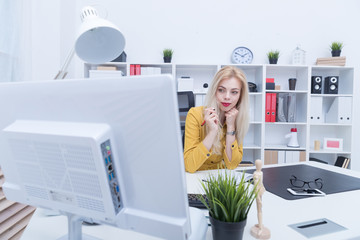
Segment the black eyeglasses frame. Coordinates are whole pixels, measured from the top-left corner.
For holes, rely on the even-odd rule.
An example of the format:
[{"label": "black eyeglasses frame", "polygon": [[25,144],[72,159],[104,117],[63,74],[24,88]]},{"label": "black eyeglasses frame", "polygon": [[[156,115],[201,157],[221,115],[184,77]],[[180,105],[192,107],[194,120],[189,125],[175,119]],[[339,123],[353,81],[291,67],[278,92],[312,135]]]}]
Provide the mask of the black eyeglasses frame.
[{"label": "black eyeglasses frame", "polygon": [[[315,180],[311,181],[305,181],[297,178],[296,176],[292,175],[290,179],[290,182],[293,187],[298,188],[302,188],[306,185],[308,185],[309,189],[315,189],[310,186],[311,183],[314,183],[317,189],[322,189],[323,185],[322,179],[320,178],[316,178]],[[298,181],[303,186],[299,186],[297,183],[295,186],[294,181]]]}]

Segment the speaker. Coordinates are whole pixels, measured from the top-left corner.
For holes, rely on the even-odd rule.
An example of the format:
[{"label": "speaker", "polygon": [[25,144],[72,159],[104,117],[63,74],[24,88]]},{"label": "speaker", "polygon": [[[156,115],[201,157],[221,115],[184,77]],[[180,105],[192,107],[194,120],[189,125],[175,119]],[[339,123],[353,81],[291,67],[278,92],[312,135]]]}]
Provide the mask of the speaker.
[{"label": "speaker", "polygon": [[320,94],[321,94],[322,88],[322,77],[320,76],[312,76],[311,81],[311,93]]},{"label": "speaker", "polygon": [[336,94],[338,93],[339,77],[337,76],[329,76],[325,78],[324,87],[324,93],[327,94]]}]

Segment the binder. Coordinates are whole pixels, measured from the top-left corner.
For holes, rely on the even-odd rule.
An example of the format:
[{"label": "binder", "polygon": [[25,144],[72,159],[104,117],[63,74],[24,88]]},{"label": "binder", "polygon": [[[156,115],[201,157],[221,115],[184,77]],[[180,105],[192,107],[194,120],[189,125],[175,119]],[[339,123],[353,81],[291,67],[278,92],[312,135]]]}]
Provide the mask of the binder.
[{"label": "binder", "polygon": [[352,98],[350,97],[336,97],[334,101],[326,114],[326,122],[329,123],[334,123],[351,124],[352,116],[351,112],[352,104]]},{"label": "binder", "polygon": [[198,106],[203,106],[204,104],[204,99],[205,95],[197,94],[193,95],[195,96],[195,104],[196,108]]},{"label": "binder", "polygon": [[296,94],[294,93],[289,93],[288,96],[288,122],[296,122]]},{"label": "binder", "polygon": [[141,75],[141,68],[139,64],[135,65],[135,75]]},{"label": "binder", "polygon": [[149,67],[140,67],[141,73],[141,75],[151,75],[152,73],[152,69]]},{"label": "binder", "polygon": [[270,116],[271,112],[271,93],[266,93],[266,97],[265,112],[265,122],[271,122],[271,114]]},{"label": "binder", "polygon": [[311,97],[310,111],[309,120],[312,123],[320,123],[324,122],[322,114],[323,110],[322,106],[323,104],[323,98],[321,97]]},{"label": "binder", "polygon": [[300,160],[300,151],[292,151],[292,161],[295,162],[299,162]]},{"label": "binder", "polygon": [[278,151],[278,164],[282,164],[286,163],[285,152],[286,151]]},{"label": "binder", "polygon": [[305,162],[306,160],[306,152],[304,151],[300,151],[300,155],[299,160],[301,162]]},{"label": "binder", "polygon": [[277,96],[277,112],[276,110],[277,120],[279,122],[287,122],[287,104],[288,94],[286,93],[278,93]]},{"label": "binder", "polygon": [[285,151],[285,159],[286,163],[288,163],[297,162],[293,160],[293,151]]},{"label": "binder", "polygon": [[135,65],[132,65],[131,63],[130,68],[130,75],[135,75]]},{"label": "binder", "polygon": [[278,162],[278,151],[274,150],[265,150],[264,163],[264,165],[275,164],[279,163]]},{"label": "binder", "polygon": [[271,113],[270,120],[271,122],[275,122],[276,120],[276,93],[271,93]]},{"label": "binder", "polygon": [[305,151],[285,151],[285,162],[288,163],[294,163],[302,161],[305,161],[306,153]]}]

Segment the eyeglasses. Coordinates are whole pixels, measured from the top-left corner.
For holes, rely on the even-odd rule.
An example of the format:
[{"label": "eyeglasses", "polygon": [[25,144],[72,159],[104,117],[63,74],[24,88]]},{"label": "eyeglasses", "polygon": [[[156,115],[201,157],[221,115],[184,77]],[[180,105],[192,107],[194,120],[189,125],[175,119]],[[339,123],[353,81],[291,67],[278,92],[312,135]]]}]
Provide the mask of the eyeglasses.
[{"label": "eyeglasses", "polygon": [[307,184],[309,188],[313,189],[318,188],[316,189],[321,189],[323,187],[323,183],[321,178],[318,178],[313,181],[309,181],[309,182],[298,179],[296,176],[292,175],[290,179],[290,182],[293,187],[301,188],[303,187]]}]

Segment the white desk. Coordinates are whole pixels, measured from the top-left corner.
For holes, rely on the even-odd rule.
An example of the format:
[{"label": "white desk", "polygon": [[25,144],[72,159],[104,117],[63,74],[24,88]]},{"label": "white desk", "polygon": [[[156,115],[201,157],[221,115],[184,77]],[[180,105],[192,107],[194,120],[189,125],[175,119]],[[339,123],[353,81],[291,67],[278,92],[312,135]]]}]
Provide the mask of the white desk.
[{"label": "white desk", "polygon": [[[300,240],[309,239],[291,229],[288,225],[303,222],[324,218],[331,220],[347,228],[347,230],[319,237],[311,238],[311,240],[348,239],[360,239],[360,227],[359,223],[360,213],[360,190],[328,195],[325,197],[315,197],[289,201],[267,192],[263,196],[263,224],[271,230],[271,239],[278,240],[285,239]],[[26,240],[53,239],[57,239],[66,233],[67,229],[67,220],[64,216],[46,217],[41,215],[41,209],[38,209],[32,218],[22,238]],[[129,231],[122,230],[108,226],[102,225],[100,226],[83,226],[83,233],[103,239],[109,240],[114,239],[158,239],[149,236]],[[201,190],[199,181],[210,171],[192,174],[186,173],[188,189],[188,193],[197,193]],[[244,240],[249,239],[254,239],[250,234],[250,228],[257,223],[256,204],[255,201],[248,215],[247,223],[244,233]],[[360,178],[360,173],[340,168],[312,162],[307,162],[307,164],[323,168],[329,170]],[[208,229],[207,239],[212,239],[211,228]]]}]

